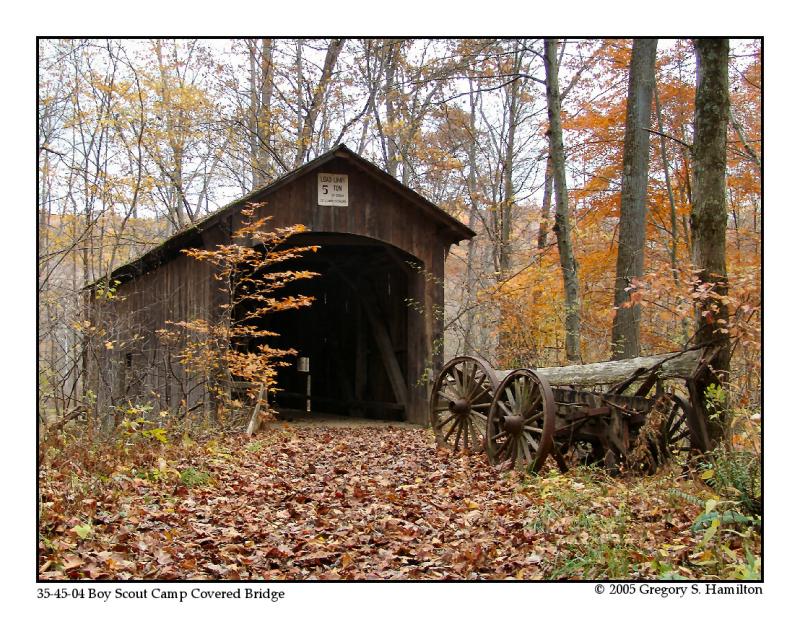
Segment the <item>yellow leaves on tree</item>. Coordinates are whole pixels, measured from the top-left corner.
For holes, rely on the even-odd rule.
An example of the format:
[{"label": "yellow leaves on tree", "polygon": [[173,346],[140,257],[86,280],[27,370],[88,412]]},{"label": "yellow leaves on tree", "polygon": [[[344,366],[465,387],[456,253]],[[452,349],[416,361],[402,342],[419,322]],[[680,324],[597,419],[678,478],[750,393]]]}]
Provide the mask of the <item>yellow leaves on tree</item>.
[{"label": "yellow leaves on tree", "polygon": [[219,317],[213,321],[204,318],[172,323],[158,334],[163,344],[176,351],[176,356],[187,372],[205,382],[210,390],[223,400],[230,395],[229,385],[234,381],[245,382],[252,397],[274,391],[277,368],[287,363],[284,359],[296,352],[272,347],[266,342],[277,334],[265,328],[263,320],[268,314],[308,306],[314,301],[313,297],[302,295],[278,296],[281,290],[292,282],[317,276],[313,272],[302,270],[276,270],[277,265],[300,257],[308,251],[316,251],[317,247],[290,245],[289,238],[306,230],[302,225],[270,230],[267,217],[257,217],[259,204],[243,208],[244,224],[231,236],[239,242],[211,249],[187,249],[182,251],[196,260],[208,262],[215,267],[215,277],[220,283],[220,290],[226,300],[219,308]]}]

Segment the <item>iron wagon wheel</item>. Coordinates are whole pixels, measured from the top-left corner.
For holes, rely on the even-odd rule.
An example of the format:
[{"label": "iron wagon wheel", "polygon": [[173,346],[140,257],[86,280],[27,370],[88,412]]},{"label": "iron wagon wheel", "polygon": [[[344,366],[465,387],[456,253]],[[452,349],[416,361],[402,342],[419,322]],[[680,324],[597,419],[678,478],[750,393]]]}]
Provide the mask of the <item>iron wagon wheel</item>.
[{"label": "iron wagon wheel", "polygon": [[530,369],[519,369],[510,373],[499,385],[492,401],[487,422],[487,452],[490,462],[494,464],[505,464],[510,467],[525,468],[533,472],[539,470],[554,447],[555,418],[556,408],[553,391],[547,381]]},{"label": "iron wagon wheel", "polygon": [[637,431],[639,436],[636,445],[627,457],[630,466],[648,474],[655,474],[659,466],[672,459],[686,458],[692,452],[697,450],[697,444],[691,424],[692,408],[685,399],[675,394],[663,393],[654,402],[648,414],[648,419]]},{"label": "iron wagon wheel", "polygon": [[478,453],[485,449],[485,432],[487,417],[497,383],[496,375],[490,365],[480,358],[468,356],[455,357],[445,365],[433,385],[430,402],[430,419],[438,445],[447,447],[455,452],[462,450]]},{"label": "iron wagon wheel", "polygon": [[664,458],[676,457],[682,454],[686,456],[691,452],[699,449],[699,441],[691,424],[693,411],[688,401],[678,395],[668,394],[669,401],[664,420],[661,428],[659,449]]}]

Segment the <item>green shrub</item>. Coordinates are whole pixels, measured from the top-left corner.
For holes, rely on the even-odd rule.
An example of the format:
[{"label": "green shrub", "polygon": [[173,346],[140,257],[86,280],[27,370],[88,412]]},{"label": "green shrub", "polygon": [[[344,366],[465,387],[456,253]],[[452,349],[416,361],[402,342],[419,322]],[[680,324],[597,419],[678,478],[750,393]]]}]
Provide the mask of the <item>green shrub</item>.
[{"label": "green shrub", "polygon": [[245,448],[249,453],[256,453],[260,451],[263,447],[263,443],[257,440],[248,443]]},{"label": "green shrub", "polygon": [[761,487],[762,473],[760,457],[756,454],[748,451],[718,449],[710,454],[709,462],[705,471],[702,476],[720,496],[737,503],[742,512],[754,516],[761,516],[763,508],[762,504]]},{"label": "green shrub", "polygon": [[206,472],[197,470],[193,467],[189,467],[180,472],[180,479],[181,483],[188,487],[202,486],[208,484],[211,480],[210,475]]}]

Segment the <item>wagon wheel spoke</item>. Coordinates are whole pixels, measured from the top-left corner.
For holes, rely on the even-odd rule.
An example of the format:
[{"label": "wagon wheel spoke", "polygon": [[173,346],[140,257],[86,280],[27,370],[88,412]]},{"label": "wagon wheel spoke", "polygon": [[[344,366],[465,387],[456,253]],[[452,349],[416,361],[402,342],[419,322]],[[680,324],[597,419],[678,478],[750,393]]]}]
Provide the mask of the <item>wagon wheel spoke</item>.
[{"label": "wagon wheel spoke", "polygon": [[502,410],[506,415],[512,415],[512,409],[504,402],[502,400],[498,400],[497,404]]},{"label": "wagon wheel spoke", "polygon": [[677,403],[673,401],[673,403],[670,409],[669,414],[665,423],[664,422],[664,427],[668,428],[672,428],[675,417],[678,411]]},{"label": "wagon wheel spoke", "polygon": [[[451,402],[453,402],[457,399],[458,395],[449,395],[444,391],[442,390],[438,390],[438,395],[439,395],[443,398]],[[434,407],[437,408],[439,407]]]},{"label": "wagon wheel spoke", "polygon": [[458,451],[459,443],[460,443],[464,428],[464,424],[462,420],[458,420],[457,423],[458,430],[456,433],[454,444],[456,451]]},{"label": "wagon wheel spoke", "polygon": [[[438,422],[437,421],[436,427],[440,429],[444,427],[447,423],[454,419],[455,419],[455,414],[451,414],[451,415],[442,420]],[[447,408],[444,409],[447,410]]]},{"label": "wagon wheel spoke", "polygon": [[474,357],[457,357],[446,364],[434,382],[430,404],[430,421],[438,444],[455,452],[466,450],[476,452],[483,449],[486,426],[486,417],[497,383],[492,369],[486,362]]},{"label": "wagon wheel spoke", "polygon": [[463,393],[467,393],[468,387],[471,383],[470,377],[474,371],[475,367],[472,363],[466,362],[461,368],[456,370],[460,376],[462,389]]},{"label": "wagon wheel spoke", "polygon": [[510,441],[511,449],[510,456],[508,460],[511,467],[516,467],[519,456],[520,447],[519,438],[517,437]]},{"label": "wagon wheel spoke", "polygon": [[509,447],[513,442],[510,438],[506,436],[506,440],[502,441],[499,445],[496,454],[498,457],[508,451]]},{"label": "wagon wheel spoke", "polygon": [[492,390],[487,387],[483,387],[479,386],[480,391],[474,395],[470,395],[468,399],[473,402],[482,402],[488,394],[489,401],[492,395]]},{"label": "wagon wheel spoke", "polygon": [[[669,426],[668,434],[673,435],[680,427],[686,423],[687,417],[686,413],[684,413],[678,417],[673,425]],[[675,404],[675,408],[679,406],[678,404]]]},{"label": "wagon wheel spoke", "polygon": [[542,399],[541,393],[537,392],[531,402],[530,402],[529,406],[531,410],[535,409]]},{"label": "wagon wheel spoke", "polygon": [[[527,436],[524,432],[523,435],[520,439],[520,443],[523,449],[524,458],[524,462],[526,466],[530,464],[533,460],[528,444]],[[535,445],[534,447],[534,453],[536,450]]]},{"label": "wagon wheel spoke", "polygon": [[534,450],[538,450],[538,446],[539,442],[535,440],[534,439],[529,433],[525,433],[524,435],[526,440]]},{"label": "wagon wheel spoke", "polygon": [[516,408],[516,399],[512,389],[507,387],[504,391],[505,391],[506,398],[508,403],[511,408]]},{"label": "wagon wheel spoke", "polygon": [[477,426],[473,420],[467,420],[464,425],[465,429],[464,436],[464,446],[468,451],[473,452],[478,449],[482,442],[482,438],[483,434],[479,433],[477,429]]},{"label": "wagon wheel spoke", "polygon": [[692,449],[692,431],[689,425],[689,404],[678,395],[665,395],[669,400],[669,412],[661,426],[662,434],[659,447],[660,457],[666,460],[679,453],[689,453]]},{"label": "wagon wheel spoke", "polygon": [[447,441],[455,430],[459,427],[459,424],[457,419],[450,429],[444,437],[444,441],[447,442]]},{"label": "wagon wheel spoke", "polygon": [[690,431],[687,429],[682,432],[674,437],[675,442],[677,442],[687,438],[690,436]]},{"label": "wagon wheel spoke", "polygon": [[468,376],[466,372],[463,373],[464,379],[464,393],[466,393],[468,398],[472,397],[475,391],[479,389],[481,385],[481,381],[476,378],[478,368],[477,364],[471,364],[471,370]]},{"label": "wagon wheel spoke", "polygon": [[539,410],[541,411],[535,412],[531,415],[524,418],[526,423],[538,420],[543,418],[545,414],[543,410]]}]

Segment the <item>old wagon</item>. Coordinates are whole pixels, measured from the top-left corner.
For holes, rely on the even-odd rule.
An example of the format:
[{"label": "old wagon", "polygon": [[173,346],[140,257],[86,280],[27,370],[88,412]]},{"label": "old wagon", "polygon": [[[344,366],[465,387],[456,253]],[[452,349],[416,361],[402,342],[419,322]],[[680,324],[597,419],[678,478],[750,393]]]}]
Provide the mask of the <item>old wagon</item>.
[{"label": "old wagon", "polygon": [[457,357],[446,363],[434,382],[430,400],[430,419],[438,444],[457,451],[485,452],[492,463],[538,471],[551,455],[562,471],[566,471],[570,463],[578,461],[599,463],[612,470],[628,467],[652,472],[662,463],[677,453],[709,450],[709,440],[695,379],[708,365],[715,353],[710,347],[656,356],[592,364],[533,369],[495,370],[483,359],[472,356]]}]

